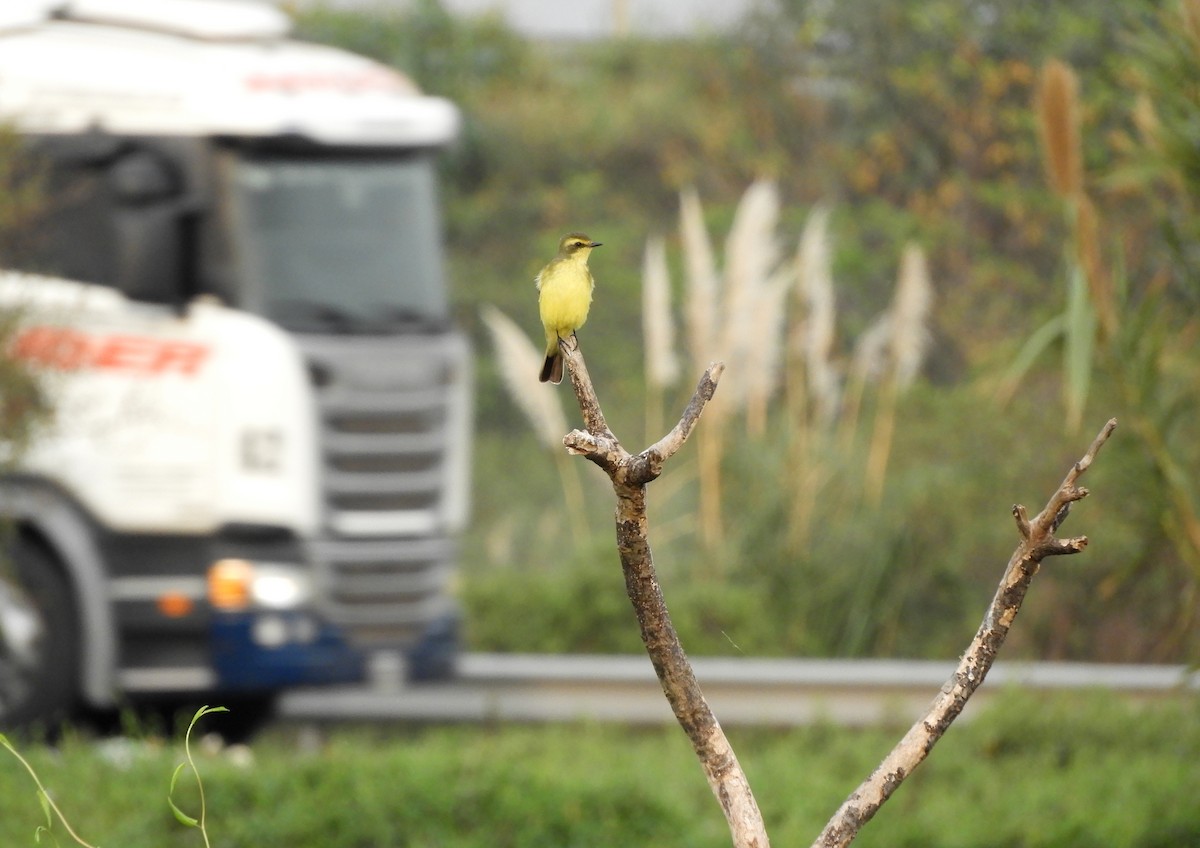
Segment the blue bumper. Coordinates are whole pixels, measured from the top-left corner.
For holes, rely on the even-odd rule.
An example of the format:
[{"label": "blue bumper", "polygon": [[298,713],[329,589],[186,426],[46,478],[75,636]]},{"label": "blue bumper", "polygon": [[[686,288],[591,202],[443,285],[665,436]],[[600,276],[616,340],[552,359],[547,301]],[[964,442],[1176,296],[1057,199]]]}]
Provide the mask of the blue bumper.
[{"label": "blue bumper", "polygon": [[365,657],[362,652],[348,645],[337,629],[304,611],[275,612],[255,611],[238,613],[217,613],[211,621],[212,662],[218,677],[218,687],[228,691],[251,691],[274,690],[288,687],[362,682],[366,675]]}]

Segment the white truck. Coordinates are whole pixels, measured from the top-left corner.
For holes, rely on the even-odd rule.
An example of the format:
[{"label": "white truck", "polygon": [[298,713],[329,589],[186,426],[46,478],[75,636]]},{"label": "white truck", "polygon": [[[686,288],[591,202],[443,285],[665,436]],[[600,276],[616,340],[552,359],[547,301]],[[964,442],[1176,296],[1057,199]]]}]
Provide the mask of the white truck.
[{"label": "white truck", "polygon": [[408,78],[367,58],[286,38],[291,22],[273,6],[229,0],[4,0],[0,7],[0,125],[11,128],[45,182],[42,208],[0,259],[0,310],[16,310],[21,324],[7,351],[33,368],[56,413],[28,450],[0,463],[0,727],[54,719],[79,706],[103,707],[145,697],[268,698],[287,687],[363,680],[382,668],[420,679],[452,673],[458,623],[449,583],[467,507],[470,375],[468,345],[450,323],[436,186],[436,153],[456,137],[460,117],[453,103],[421,94]]}]

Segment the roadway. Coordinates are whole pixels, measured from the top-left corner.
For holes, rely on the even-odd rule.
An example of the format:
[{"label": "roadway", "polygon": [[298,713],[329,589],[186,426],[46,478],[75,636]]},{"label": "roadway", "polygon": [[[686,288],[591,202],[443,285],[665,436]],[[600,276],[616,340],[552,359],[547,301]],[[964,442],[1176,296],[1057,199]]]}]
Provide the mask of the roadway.
[{"label": "roadway", "polygon": [[[640,656],[467,654],[460,658],[458,677],[447,682],[404,684],[402,668],[384,661],[376,669],[371,686],[293,691],[282,697],[279,713],[285,719],[318,721],[513,722],[588,721],[654,725],[674,720],[647,657]],[[956,663],[930,661],[713,658],[695,658],[692,662],[704,694],[723,725],[796,726],[826,721],[849,726],[908,723],[920,715],[952,673]],[[1013,686],[1047,692],[1101,690],[1136,703],[1200,693],[1200,672],[1181,666],[1110,665],[1048,662],[998,662],[963,714],[966,719],[1002,691]]]}]

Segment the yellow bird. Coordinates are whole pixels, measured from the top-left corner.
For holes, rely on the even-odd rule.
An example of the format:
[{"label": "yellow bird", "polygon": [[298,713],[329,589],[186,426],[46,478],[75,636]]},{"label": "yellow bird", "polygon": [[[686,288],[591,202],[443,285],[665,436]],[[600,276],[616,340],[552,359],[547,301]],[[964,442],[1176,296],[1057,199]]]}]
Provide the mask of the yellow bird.
[{"label": "yellow bird", "polygon": [[561,383],[563,374],[563,358],[558,346],[559,339],[569,337],[586,322],[595,283],[586,263],[591,250],[601,245],[583,233],[575,232],[562,237],[557,254],[538,274],[535,281],[539,296],[539,309],[546,336],[546,356],[539,378],[541,382]]}]

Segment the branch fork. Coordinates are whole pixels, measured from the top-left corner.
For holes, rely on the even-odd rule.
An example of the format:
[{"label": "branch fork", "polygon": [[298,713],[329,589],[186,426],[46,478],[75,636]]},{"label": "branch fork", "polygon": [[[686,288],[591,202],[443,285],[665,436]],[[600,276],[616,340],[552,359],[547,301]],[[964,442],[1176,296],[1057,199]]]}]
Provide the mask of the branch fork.
[{"label": "branch fork", "polygon": [[623,448],[606,423],[576,339],[559,341],[584,421],[584,430],[573,430],[562,439],[568,452],[585,457],[606,471],[612,483],[617,502],[615,517],[617,544],[628,593],[638,619],[642,640],[677,720],[689,738],[728,823],[735,847],[742,848],[770,848],[762,817],[747,780],[728,739],[704,697],[672,623],[656,574],[647,535],[646,485],[659,477],[666,461],[682,448],[716,389],[725,365],[715,362],[705,371],[691,400],[676,426],[657,442],[635,456]]},{"label": "branch fork", "polygon": [[[727,819],[735,848],[768,848],[769,842],[761,814],[735,754],[704,697],[673,626],[656,575],[647,536],[646,485],[661,475],[665,462],[683,446],[713,394],[725,366],[719,362],[708,366],[678,424],[659,441],[635,456],[624,449],[606,423],[575,336],[559,341],[586,427],[567,434],[562,441],[570,453],[583,456],[607,471],[616,496],[616,538],[627,590],[638,619],[643,642],[679,724],[687,735]],[[1060,539],[1055,535],[1075,503],[1088,495],[1088,490],[1076,484],[1116,427],[1116,419],[1107,422],[1082,458],[1074,464],[1046,506],[1031,519],[1022,504],[1011,509],[1021,539],[976,633],[955,670],[928,708],[875,770],[842,804],[813,844],[817,848],[848,845],[900,785],[927,756],[985,678],[1019,610],[1031,582],[1045,557],[1078,553],[1089,544],[1086,536]]]},{"label": "branch fork", "polygon": [[1108,439],[1117,426],[1116,419],[1110,419],[1094,440],[1083,457],[1072,466],[1058,489],[1043,509],[1031,521],[1024,506],[1016,503],[1011,510],[1025,548],[1021,560],[1026,561],[1035,572],[1044,558],[1051,556],[1075,554],[1085,549],[1089,541],[1086,536],[1059,539],[1054,535],[1068,516],[1073,504],[1088,496],[1090,490],[1077,484],[1078,479],[1090,466],[1099,450]]}]

